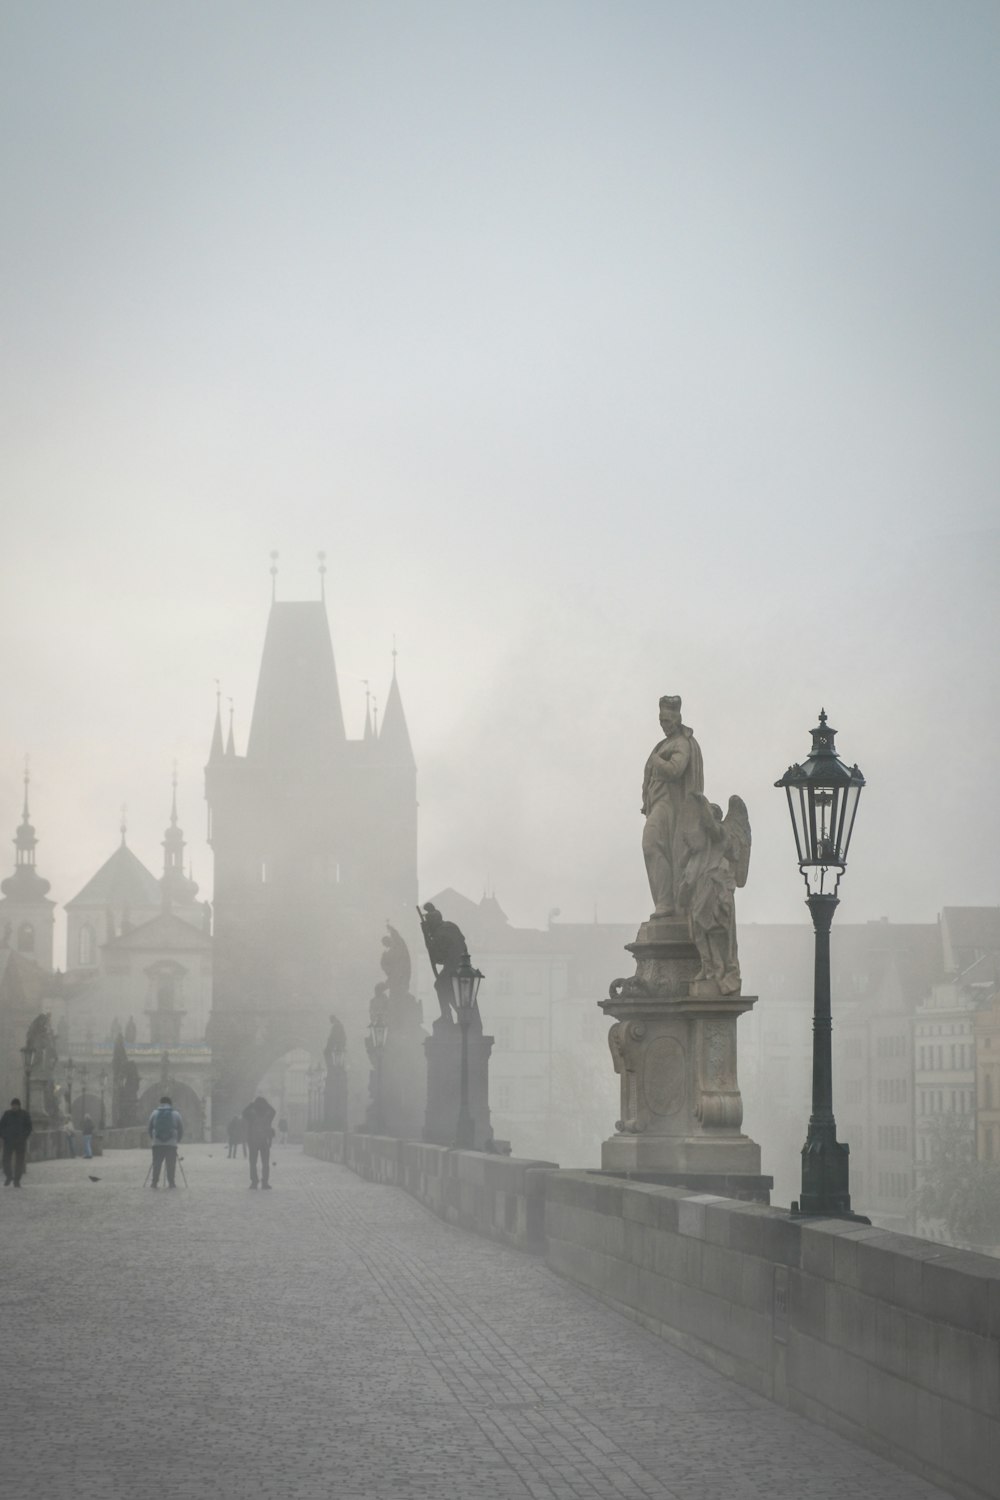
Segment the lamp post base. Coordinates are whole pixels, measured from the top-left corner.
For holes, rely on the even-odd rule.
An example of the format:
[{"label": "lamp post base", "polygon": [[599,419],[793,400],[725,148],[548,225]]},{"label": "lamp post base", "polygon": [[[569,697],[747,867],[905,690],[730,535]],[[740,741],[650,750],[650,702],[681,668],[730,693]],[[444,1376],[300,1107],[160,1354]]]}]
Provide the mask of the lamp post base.
[{"label": "lamp post base", "polygon": [[791,1206],[792,1215],[814,1217],[841,1218],[867,1224],[870,1220],[853,1212],[851,1208],[849,1186],[849,1146],[836,1140],[831,1132],[812,1134],[802,1149],[802,1188],[799,1201]]}]

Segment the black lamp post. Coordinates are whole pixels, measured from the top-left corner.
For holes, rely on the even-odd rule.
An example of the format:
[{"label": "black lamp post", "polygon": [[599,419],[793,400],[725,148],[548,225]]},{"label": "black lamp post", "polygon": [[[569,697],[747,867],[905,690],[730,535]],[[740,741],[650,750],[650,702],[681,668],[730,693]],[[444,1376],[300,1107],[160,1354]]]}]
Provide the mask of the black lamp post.
[{"label": "black lamp post", "polygon": [[381,1012],[370,1021],[369,1028],[374,1075],[374,1095],[373,1099],[374,1133],[381,1134],[383,1127],[382,1066],[383,1054],[388,1031],[388,1020]]},{"label": "black lamp post", "polygon": [[99,1127],[102,1132],[106,1129],[106,1117],[105,1094],[108,1078],[107,1069],[102,1069],[99,1075],[100,1097],[100,1106]]},{"label": "black lamp post", "polygon": [[86,1100],[86,1096],[88,1069],[86,1064],[82,1064],[80,1068],[81,1080],[81,1113],[85,1113],[87,1107]]},{"label": "black lamp post", "polygon": [[72,1087],[74,1068],[73,1058],[69,1058],[66,1064],[67,1086],[67,1114],[72,1119]]},{"label": "black lamp post", "polygon": [[468,1029],[475,1011],[479,986],[484,975],[472,966],[470,956],[465,952],[452,978],[455,1008],[460,1027],[461,1047],[460,1102],[455,1146],[459,1149],[473,1149],[475,1141],[474,1123],[469,1106],[468,1067]]},{"label": "black lamp post", "polygon": [[24,1093],[25,1093],[24,1106],[25,1110],[30,1113],[31,1105],[31,1075],[35,1059],[35,1047],[29,1043],[20,1049],[23,1061],[25,1086]]},{"label": "black lamp post", "polygon": [[802,1184],[800,1202],[791,1209],[805,1215],[846,1218],[871,1222],[851,1212],[849,1188],[849,1146],[837,1141],[832,1096],[830,932],[860,796],[865,780],[856,764],[849,768],[835,754],[834,731],[822,709],[817,727],[812,730],[812,752],[802,764],[793,764],[775,785],[785,789],[795,837],[799,866],[806,884],[807,900],[815,932],[812,1107],[806,1142],[802,1151]]}]

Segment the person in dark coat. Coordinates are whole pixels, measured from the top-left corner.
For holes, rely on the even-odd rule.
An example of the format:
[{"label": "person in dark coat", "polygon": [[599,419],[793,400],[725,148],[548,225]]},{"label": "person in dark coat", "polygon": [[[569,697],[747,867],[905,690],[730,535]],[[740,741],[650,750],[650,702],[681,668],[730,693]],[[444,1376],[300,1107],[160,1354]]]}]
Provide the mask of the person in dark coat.
[{"label": "person in dark coat", "polygon": [[29,1113],[21,1105],[19,1098],[14,1097],[9,1108],[0,1117],[0,1139],[2,1143],[2,1162],[5,1184],[19,1187],[24,1170],[28,1138],[33,1128]]},{"label": "person in dark coat", "polygon": [[249,1148],[250,1174],[250,1189],[258,1188],[258,1157],[260,1162],[260,1188],[269,1189],[270,1148],[274,1133],[272,1126],[276,1111],[262,1096],[257,1096],[242,1112],[246,1141]]}]

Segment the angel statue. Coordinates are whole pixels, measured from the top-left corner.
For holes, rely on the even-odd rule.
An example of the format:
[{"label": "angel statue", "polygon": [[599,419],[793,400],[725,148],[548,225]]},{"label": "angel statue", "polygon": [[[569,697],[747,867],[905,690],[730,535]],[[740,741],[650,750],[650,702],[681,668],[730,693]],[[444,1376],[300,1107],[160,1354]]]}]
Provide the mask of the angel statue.
[{"label": "angel statue", "polygon": [[734,891],[747,883],[751,842],[751,832],[746,805],[740,797],[731,795],[726,816],[701,793],[690,792],[686,799],[679,833],[681,874],[677,904],[690,915],[692,935],[702,964],[695,980],[713,982],[721,995],[740,993],[741,981],[738,959]]}]

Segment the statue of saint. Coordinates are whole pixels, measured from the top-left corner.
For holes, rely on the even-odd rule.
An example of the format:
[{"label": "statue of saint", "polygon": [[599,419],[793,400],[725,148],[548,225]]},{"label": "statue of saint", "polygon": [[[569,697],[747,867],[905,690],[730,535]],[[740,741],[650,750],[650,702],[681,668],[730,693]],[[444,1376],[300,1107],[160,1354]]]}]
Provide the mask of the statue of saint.
[{"label": "statue of saint", "polygon": [[433,903],[427,902],[418,912],[428,954],[434,975],[434,985],[440,1006],[440,1021],[450,1025],[453,1021],[454,993],[452,979],[467,951],[466,941],[457,924],[445,920]]},{"label": "statue of saint", "polygon": [[34,1051],[33,1067],[39,1074],[52,1073],[56,1067],[58,1060],[57,1046],[51,1023],[51,1013],[40,1013],[29,1026],[26,1037],[26,1045]]},{"label": "statue of saint", "polygon": [[691,793],[681,819],[679,845],[680,869],[679,906],[690,913],[692,934],[702,964],[695,980],[715,982],[720,994],[737,994],[741,987],[737,946],[734,889],[746,885],[752,837],[746,805],[739,796],[731,796],[725,819],[719,806],[710,803],[703,794]]},{"label": "statue of saint", "polygon": [[701,751],[692,731],[681,723],[681,697],[664,695],[659,701],[659,719],[664,737],[653,749],[646,763],[642,793],[642,812],[645,817],[642,846],[656,917],[676,916],[681,909],[678,900],[678,832],[682,809],[689,793],[704,793],[704,775]]}]

